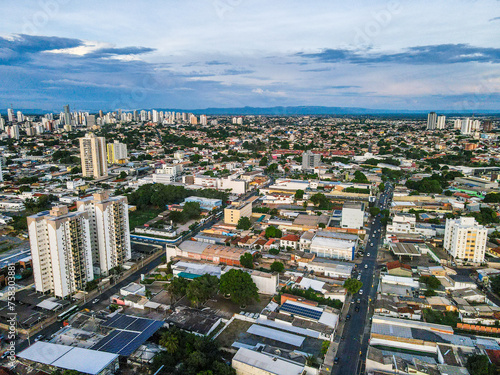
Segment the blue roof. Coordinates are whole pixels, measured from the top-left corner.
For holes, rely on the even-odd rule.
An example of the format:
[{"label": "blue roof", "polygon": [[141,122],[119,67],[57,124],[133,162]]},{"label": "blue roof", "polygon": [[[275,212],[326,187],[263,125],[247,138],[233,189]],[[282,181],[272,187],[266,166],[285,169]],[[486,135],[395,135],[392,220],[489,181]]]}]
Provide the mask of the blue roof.
[{"label": "blue roof", "polygon": [[101,324],[105,327],[114,328],[109,334],[91,347],[90,349],[118,354],[124,356],[129,356],[136,350],[159,329],[163,326],[164,322],[156,320],[137,317],[121,314],[117,314]]},{"label": "blue roof", "polygon": [[181,277],[188,279],[194,279],[198,277],[201,277],[201,275],[189,273],[187,272],[181,272],[176,276]]},{"label": "blue roof", "polygon": [[281,306],[280,311],[284,311],[288,313],[318,320],[322,317],[322,312],[304,307],[291,304],[287,301]]}]

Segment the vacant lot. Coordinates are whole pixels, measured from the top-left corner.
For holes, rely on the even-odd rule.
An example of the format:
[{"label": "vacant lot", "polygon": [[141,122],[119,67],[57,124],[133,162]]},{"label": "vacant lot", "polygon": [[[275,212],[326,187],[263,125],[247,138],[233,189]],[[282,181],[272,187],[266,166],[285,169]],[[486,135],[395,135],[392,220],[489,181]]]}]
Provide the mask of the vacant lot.
[{"label": "vacant lot", "polygon": [[130,212],[129,213],[129,226],[131,230],[135,228],[136,227],[143,226],[145,223],[154,218],[160,213],[163,211],[161,210],[148,209],[146,210],[138,210]]},{"label": "vacant lot", "polygon": [[227,326],[225,330],[218,336],[216,340],[221,346],[221,347],[225,347],[230,348],[232,344],[241,334],[246,332],[253,323],[236,319],[228,326]]}]

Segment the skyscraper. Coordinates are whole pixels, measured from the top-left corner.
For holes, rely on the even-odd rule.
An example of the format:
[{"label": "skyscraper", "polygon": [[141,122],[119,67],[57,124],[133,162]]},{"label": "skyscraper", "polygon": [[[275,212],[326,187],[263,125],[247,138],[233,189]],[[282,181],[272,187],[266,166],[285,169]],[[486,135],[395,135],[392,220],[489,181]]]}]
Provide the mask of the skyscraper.
[{"label": "skyscraper", "polygon": [[206,126],[207,124],[207,116],[205,115],[200,115],[200,123],[201,125]]},{"label": "skyscraper", "polygon": [[90,230],[87,212],[75,212],[69,213],[67,206],[58,206],[49,211],[44,211],[27,218],[30,243],[32,258],[34,279],[36,291],[43,293],[52,292],[55,296],[63,298],[85,288],[86,284],[94,278],[91,256]]},{"label": "skyscraper", "polygon": [[472,131],[472,129],[473,121],[469,118],[468,117],[461,120],[461,134],[466,135],[470,134]]},{"label": "skyscraper", "polygon": [[437,117],[437,124],[436,128],[440,130],[441,130],[445,129],[446,117],[447,116],[442,115]]},{"label": "skyscraper", "polygon": [[67,125],[71,125],[71,116],[70,109],[69,105],[65,105],[64,108],[64,124]]},{"label": "skyscraper", "polygon": [[493,125],[492,120],[484,120],[482,125],[483,127],[483,131],[487,132],[491,132],[493,128]]},{"label": "skyscraper", "polygon": [[319,154],[315,154],[308,150],[302,154],[302,170],[305,171],[312,171],[317,167],[319,166],[321,159],[321,155]]},{"label": "skyscraper", "polygon": [[110,197],[107,192],[103,192],[94,194],[90,197],[77,201],[77,211],[84,212],[89,216],[92,256],[92,260],[94,267],[99,268],[100,275],[107,275],[112,268],[119,266],[131,258],[131,252],[127,198],[123,196]]},{"label": "skyscraper", "polygon": [[120,142],[116,140],[112,143],[107,144],[107,157],[108,163],[113,164],[117,163],[122,164],[126,162],[127,156],[127,145]]},{"label": "skyscraper", "polygon": [[427,130],[435,130],[436,128],[437,119],[437,115],[435,112],[431,112],[428,114],[427,125]]},{"label": "skyscraper", "polygon": [[89,133],[84,137],[79,139],[80,143],[80,153],[83,177],[89,177],[100,178],[108,175],[107,160],[105,137],[96,137],[93,133]]},{"label": "skyscraper", "polygon": [[458,219],[446,219],[445,235],[443,245],[444,249],[455,259],[463,260],[476,263],[480,263],[484,262],[487,239],[487,234],[488,230],[483,226],[478,224],[473,217],[461,217]]},{"label": "skyscraper", "polygon": [[14,122],[15,120],[14,114],[14,110],[12,108],[8,108],[7,110],[8,114],[8,121],[10,122]]}]

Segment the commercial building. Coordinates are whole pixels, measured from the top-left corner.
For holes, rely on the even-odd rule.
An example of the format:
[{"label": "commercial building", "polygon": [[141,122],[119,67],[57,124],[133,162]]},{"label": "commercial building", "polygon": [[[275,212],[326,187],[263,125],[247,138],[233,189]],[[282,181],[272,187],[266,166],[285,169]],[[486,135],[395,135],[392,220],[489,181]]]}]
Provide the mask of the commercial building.
[{"label": "commercial building", "polygon": [[388,237],[392,233],[420,234],[427,237],[434,237],[436,234],[436,230],[431,227],[421,225],[417,224],[416,220],[416,216],[412,214],[404,214],[396,213],[393,218],[392,223],[387,226],[386,232]]},{"label": "commercial building", "polygon": [[203,242],[193,241],[188,240],[183,242],[177,246],[169,244],[166,245],[166,253],[167,261],[169,261],[173,258],[178,257],[197,260],[204,260],[219,264],[220,263],[228,265],[240,265],[240,256],[249,251],[247,249],[211,244]]},{"label": "commercial building", "polygon": [[237,375],[303,375],[305,366],[268,353],[256,351],[245,348],[240,348],[232,360],[232,366]]},{"label": "commercial building", "polygon": [[321,159],[321,154],[315,154],[308,150],[302,154],[302,169],[305,171],[312,171],[317,167],[320,165]]},{"label": "commercial building", "polygon": [[350,202],[346,202],[343,207],[342,211],[341,222],[341,227],[344,228],[358,229],[362,229],[364,224],[364,213],[365,209],[364,207],[364,203]]},{"label": "commercial building", "polygon": [[108,163],[113,164],[122,164],[126,163],[127,159],[127,145],[120,142],[116,140],[112,143],[107,144],[107,157]]},{"label": "commercial building", "polygon": [[210,211],[214,209],[218,208],[222,206],[222,200],[218,199],[213,199],[201,197],[193,196],[185,198],[184,203],[195,202],[200,204],[200,208]]},{"label": "commercial building", "polygon": [[240,218],[245,217],[250,217],[252,213],[252,202],[242,202],[238,204],[236,203],[224,209],[224,224],[230,224],[237,225]]},{"label": "commercial building", "polygon": [[465,261],[476,263],[480,263],[484,262],[487,239],[487,228],[478,224],[473,217],[461,217],[458,219],[446,219],[446,225],[443,246],[446,251],[455,259]]},{"label": "commercial building", "polygon": [[89,133],[84,137],[79,139],[80,143],[80,153],[82,169],[82,177],[91,177],[98,178],[108,176],[107,158],[105,138],[103,137],[96,137],[93,133]]},{"label": "commercial building", "polygon": [[104,192],[94,194],[90,197],[77,201],[77,207],[78,211],[87,213],[89,218],[92,249],[92,260],[94,267],[98,267],[100,275],[107,275],[111,269],[121,265],[131,258],[131,249],[127,198],[123,196],[118,196],[110,197],[108,192]]},{"label": "commercial building", "polygon": [[27,218],[32,258],[35,287],[38,292],[47,293],[52,292],[55,296],[63,298],[85,288],[87,282],[93,280],[94,276],[92,265],[90,227],[88,213],[84,212],[69,213],[66,206],[58,206],[49,211],[44,211]]},{"label": "commercial building", "polygon": [[321,231],[319,231],[311,242],[310,248],[310,252],[315,254],[319,257],[338,259],[350,261],[354,259],[355,251],[358,241],[358,236],[349,234]]}]

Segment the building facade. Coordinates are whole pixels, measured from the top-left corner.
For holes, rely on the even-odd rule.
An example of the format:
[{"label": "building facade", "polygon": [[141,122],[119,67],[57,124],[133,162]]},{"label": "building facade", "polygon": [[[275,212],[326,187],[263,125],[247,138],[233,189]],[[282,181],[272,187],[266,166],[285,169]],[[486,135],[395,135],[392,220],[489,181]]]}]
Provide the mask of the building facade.
[{"label": "building facade", "polygon": [[320,165],[321,158],[321,154],[315,154],[308,150],[302,154],[302,170],[307,171],[312,171],[317,167]]},{"label": "building facade", "polygon": [[252,213],[252,203],[246,203],[244,202],[239,205],[234,205],[224,208],[224,224],[230,224],[237,225],[240,218],[245,217],[250,217]]},{"label": "building facade", "polygon": [[126,163],[127,159],[127,145],[119,142],[115,140],[113,143],[111,143],[107,144],[107,157],[108,163],[113,164],[122,164]]},{"label": "building facade", "polygon": [[343,207],[342,212],[341,223],[341,227],[343,228],[362,229],[364,224],[364,203],[346,202]]},{"label": "building facade", "polygon": [[83,177],[91,177],[98,178],[108,176],[107,157],[105,137],[96,137],[93,133],[89,133],[84,137],[79,139],[80,143],[80,153]]},{"label": "building facade", "polygon": [[27,218],[33,267],[33,272],[36,291],[44,293],[53,293],[56,297],[64,298],[78,291],[83,290],[88,282],[93,280],[94,276],[92,264],[90,228],[88,214],[84,212],[69,213],[66,206],[58,206],[49,211],[44,211]]},{"label": "building facade", "polygon": [[487,239],[487,228],[481,225],[479,225],[473,217],[461,217],[458,219],[446,219],[446,225],[443,246],[446,251],[455,259],[476,263],[480,263],[484,262]]}]

